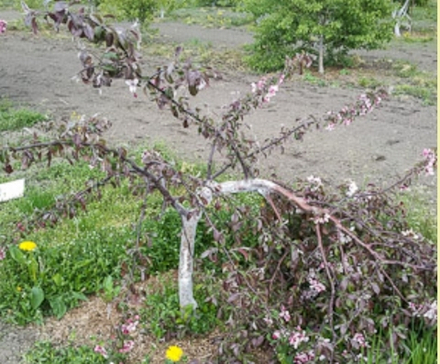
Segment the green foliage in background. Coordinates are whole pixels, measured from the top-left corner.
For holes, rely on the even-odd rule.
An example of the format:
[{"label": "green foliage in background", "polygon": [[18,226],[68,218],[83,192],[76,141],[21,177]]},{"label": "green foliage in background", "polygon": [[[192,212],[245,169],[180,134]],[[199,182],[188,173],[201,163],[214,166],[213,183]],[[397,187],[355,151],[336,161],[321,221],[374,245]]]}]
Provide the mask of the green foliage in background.
[{"label": "green foliage in background", "polygon": [[317,54],[317,42],[322,36],[325,49],[324,61],[328,61],[346,55],[349,50],[362,48],[367,49],[375,49],[392,39],[391,2],[384,0],[324,0],[281,0],[276,2],[269,0],[245,0],[244,9],[253,14],[256,21],[255,34],[255,41],[251,48],[251,55],[248,60],[251,67],[260,72],[278,70],[283,68],[286,54],[291,57],[297,52],[304,51]]},{"label": "green foliage in background", "polygon": [[109,13],[115,15],[117,19],[122,20],[134,21],[137,19],[144,27],[148,25],[153,20],[155,12],[157,8],[157,2],[154,0],[101,0],[99,3],[99,8],[102,13]]}]

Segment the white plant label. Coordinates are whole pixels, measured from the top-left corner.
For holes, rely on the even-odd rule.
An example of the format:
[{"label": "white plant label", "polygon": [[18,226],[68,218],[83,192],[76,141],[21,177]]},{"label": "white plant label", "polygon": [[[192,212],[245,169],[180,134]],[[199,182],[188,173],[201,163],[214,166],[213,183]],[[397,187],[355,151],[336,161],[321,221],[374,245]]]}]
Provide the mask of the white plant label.
[{"label": "white plant label", "polygon": [[22,179],[14,181],[1,184],[0,185],[0,202],[8,201],[9,200],[22,197],[24,193],[25,180],[23,179]]}]

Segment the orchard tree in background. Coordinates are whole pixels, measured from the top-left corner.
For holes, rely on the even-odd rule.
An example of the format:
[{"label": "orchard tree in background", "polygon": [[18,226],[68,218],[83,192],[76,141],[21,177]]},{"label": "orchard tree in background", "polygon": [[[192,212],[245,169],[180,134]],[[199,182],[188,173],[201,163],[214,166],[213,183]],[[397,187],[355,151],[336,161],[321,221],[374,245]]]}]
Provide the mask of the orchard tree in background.
[{"label": "orchard tree in background", "polygon": [[102,12],[116,13],[121,20],[129,20],[131,21],[138,20],[143,27],[147,27],[154,18],[155,14],[159,13],[160,18],[164,18],[165,14],[172,11],[187,6],[187,0],[100,0],[98,9]]},{"label": "orchard tree in background", "polygon": [[255,17],[256,22],[255,41],[251,48],[253,53],[249,58],[249,62],[252,67],[260,71],[271,71],[283,68],[284,60],[286,56],[290,57],[301,51],[318,54],[318,71],[324,74],[324,63],[328,60],[334,60],[353,49],[375,49],[380,47],[391,39],[393,32],[393,26],[391,20],[392,9],[390,0],[280,0],[276,1],[268,0],[244,0],[244,9]]}]

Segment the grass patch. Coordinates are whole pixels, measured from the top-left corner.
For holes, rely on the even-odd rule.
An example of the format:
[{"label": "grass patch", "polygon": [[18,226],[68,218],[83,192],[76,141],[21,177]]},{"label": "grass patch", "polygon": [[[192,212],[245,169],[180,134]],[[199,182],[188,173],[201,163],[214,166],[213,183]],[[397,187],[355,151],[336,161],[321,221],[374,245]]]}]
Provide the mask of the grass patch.
[{"label": "grass patch", "polygon": [[248,14],[234,11],[229,8],[209,7],[202,7],[198,8],[186,8],[178,9],[170,13],[168,17],[170,19],[179,21],[189,25],[195,24],[210,28],[223,28],[242,27],[252,23],[252,17]]},{"label": "grass patch", "polygon": [[365,351],[366,364],[420,364],[435,363],[437,356],[437,335],[435,330],[431,328],[424,328],[422,324],[416,328],[413,322],[412,329],[404,340],[406,349],[406,355],[403,357],[398,355],[394,348],[394,344],[390,344],[391,350],[385,354],[383,348],[386,342],[392,343],[393,337],[393,331],[391,330],[385,333],[381,331],[373,337],[370,347]]},{"label": "grass patch", "polygon": [[194,286],[194,298],[199,302],[199,306],[194,312],[191,306],[182,311],[179,305],[179,300],[177,287],[173,279],[166,278],[168,275],[161,275],[166,279],[160,279],[151,290],[146,295],[144,306],[141,310],[141,320],[146,323],[145,329],[159,339],[166,337],[177,337],[181,339],[187,334],[194,335],[202,335],[208,333],[220,324],[217,314],[217,307],[208,300],[211,294],[212,285],[200,283]]},{"label": "grass patch", "polygon": [[26,127],[31,127],[37,123],[43,121],[47,120],[47,116],[29,109],[23,108],[17,109],[12,107],[11,101],[6,100],[0,100],[0,132],[8,131],[12,131],[19,130]]},{"label": "grass patch", "polygon": [[38,364],[63,364],[67,363],[82,364],[87,364],[91,363],[98,364],[104,364],[108,361],[101,355],[96,353],[90,348],[86,346],[74,347],[64,347],[66,348],[55,347],[51,342],[43,341],[35,344],[32,350],[27,353],[24,358],[27,363]]},{"label": "grass patch", "polygon": [[[249,68],[243,60],[244,55],[244,51],[240,49],[232,49],[221,47],[215,47],[209,42],[203,42],[196,38],[194,38],[185,43],[182,52],[182,59],[186,59],[190,58],[193,62],[202,66],[203,67],[212,67],[219,70],[226,71],[233,69],[236,71],[249,71]],[[169,58],[174,54],[177,43],[165,44],[153,43],[145,50],[149,55]]]},{"label": "grass patch", "polygon": [[402,85],[396,85],[393,92],[396,95],[404,95],[411,96],[416,98],[421,99],[424,105],[436,105],[436,95],[431,88],[426,87],[407,84]]}]

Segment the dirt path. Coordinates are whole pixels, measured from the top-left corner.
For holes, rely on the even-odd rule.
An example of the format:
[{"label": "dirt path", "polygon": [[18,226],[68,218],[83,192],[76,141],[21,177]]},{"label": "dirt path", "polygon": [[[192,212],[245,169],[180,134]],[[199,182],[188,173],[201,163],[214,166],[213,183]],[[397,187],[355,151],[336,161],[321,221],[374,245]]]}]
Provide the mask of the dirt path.
[{"label": "dirt path", "polygon": [[[100,96],[95,89],[70,81],[79,69],[75,44],[67,40],[41,38],[26,34],[7,34],[0,44],[1,76],[0,95],[9,97],[14,102],[30,104],[57,117],[67,117],[73,112],[90,115],[99,113],[110,118],[115,123],[108,136],[111,141],[121,143],[145,140],[165,142],[179,153],[197,161],[206,157],[208,147],[201,138],[197,138],[195,128],[184,129],[167,111],[160,111],[144,97],[133,98],[123,82],[117,82]],[[360,119],[350,127],[342,127],[332,132],[314,132],[307,135],[303,143],[289,143],[284,156],[269,157],[263,164],[263,170],[275,173],[285,181],[313,174],[337,183],[346,178],[351,178],[360,183],[367,179],[378,181],[389,180],[418,161],[423,148],[436,146],[436,106],[423,106],[419,100],[408,98],[402,102],[392,98],[371,114]],[[261,141],[268,136],[277,134],[283,124],[288,127],[295,125],[296,119],[331,110],[336,111],[355,100],[364,90],[312,86],[301,83],[287,82],[282,90],[268,107],[254,112],[247,120],[256,136]],[[230,103],[239,93],[243,94],[250,91],[250,84],[256,77],[229,71],[222,81],[215,82],[193,101],[199,105],[209,104],[208,114],[221,114],[223,105]],[[155,60],[146,59],[146,67],[153,69],[156,65]]]},{"label": "dirt path", "polygon": [[[9,98],[14,102],[33,106],[42,111],[50,113],[54,118],[69,117],[73,111],[89,115],[99,113],[111,119],[114,125],[107,138],[114,143],[131,144],[144,141],[163,141],[181,155],[196,161],[205,159],[209,149],[202,139],[197,137],[195,128],[184,129],[168,112],[160,111],[144,97],[133,98],[123,82],[117,83],[110,89],[105,89],[101,96],[93,89],[70,80],[79,71],[76,44],[67,39],[47,39],[26,33],[9,33],[0,37],[0,96]],[[291,181],[298,177],[304,178],[310,175],[319,176],[334,185],[350,178],[361,184],[367,181],[383,182],[392,180],[420,159],[423,148],[436,146],[436,106],[423,106],[419,100],[408,98],[400,101],[393,97],[370,115],[357,121],[351,127],[341,127],[331,132],[314,132],[307,134],[303,142],[292,142],[287,144],[285,154],[272,156],[260,163],[264,175],[275,173],[280,180]],[[282,125],[289,127],[295,125],[296,119],[332,110],[336,111],[357,98],[364,90],[352,88],[339,88],[310,86],[300,82],[289,81],[267,107],[254,113],[246,120],[259,140],[277,134]],[[251,35],[242,31],[207,29],[175,23],[162,23],[157,25],[164,41],[183,42],[193,39],[210,42],[216,46],[239,46],[252,40]],[[208,114],[221,114],[223,105],[227,104],[239,95],[250,91],[250,83],[255,81],[255,77],[229,70],[222,81],[216,82],[193,101],[200,105],[209,104]],[[407,47],[364,53],[364,57],[374,59],[382,58],[405,59],[415,63],[421,68],[436,74],[436,50],[430,45],[420,44]],[[18,330],[0,324],[0,363],[17,364],[19,356],[35,338],[35,332]],[[145,59],[145,68],[153,70],[158,65],[156,59]],[[435,199],[434,180],[424,180]],[[14,17],[14,12],[0,12],[0,18],[10,19]]]}]

